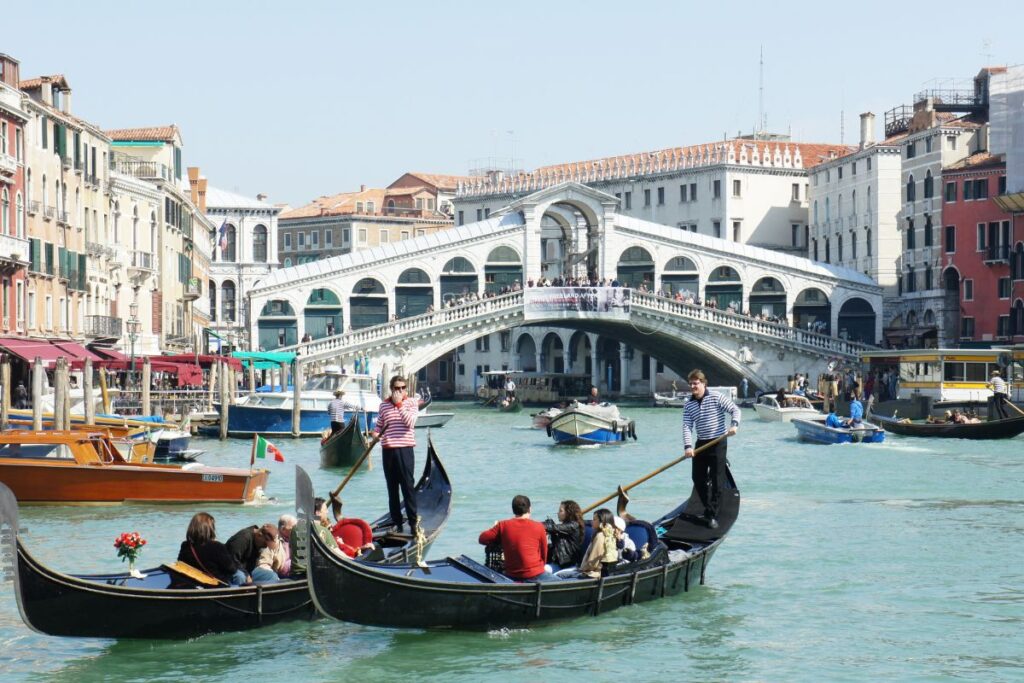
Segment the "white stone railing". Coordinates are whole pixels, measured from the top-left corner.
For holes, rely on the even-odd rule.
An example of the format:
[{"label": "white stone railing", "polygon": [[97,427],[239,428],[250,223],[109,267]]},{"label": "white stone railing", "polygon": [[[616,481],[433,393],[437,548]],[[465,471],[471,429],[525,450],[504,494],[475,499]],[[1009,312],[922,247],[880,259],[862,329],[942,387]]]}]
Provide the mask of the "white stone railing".
[{"label": "white stone railing", "polygon": [[688,304],[655,295],[634,290],[632,294],[631,305],[723,326],[750,334],[770,337],[831,354],[853,358],[874,347],[796,328],[787,325],[766,321],[721,310],[693,304]]}]

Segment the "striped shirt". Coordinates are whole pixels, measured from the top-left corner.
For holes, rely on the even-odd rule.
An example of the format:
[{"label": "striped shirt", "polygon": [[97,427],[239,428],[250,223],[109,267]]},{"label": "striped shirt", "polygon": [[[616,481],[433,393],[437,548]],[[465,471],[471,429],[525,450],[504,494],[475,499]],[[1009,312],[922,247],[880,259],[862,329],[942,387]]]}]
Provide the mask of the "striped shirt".
[{"label": "striped shirt", "polygon": [[389,448],[416,447],[414,430],[418,414],[417,400],[407,398],[399,408],[389,400],[383,401],[380,405],[375,429],[381,436],[382,447]]},{"label": "striped shirt", "polygon": [[329,404],[328,411],[331,422],[345,423],[345,401],[339,397],[333,399]]},{"label": "striped shirt", "polygon": [[1007,382],[999,375],[991,377],[990,384],[994,394],[1007,394]]},{"label": "striped shirt", "polygon": [[727,429],[725,418],[726,413],[730,413],[732,417],[732,426],[739,426],[741,417],[740,409],[728,398],[722,395],[705,390],[704,398],[700,400],[691,399],[685,403],[683,414],[683,437],[685,449],[693,448],[694,432],[697,440],[706,440],[716,438],[726,433]]}]

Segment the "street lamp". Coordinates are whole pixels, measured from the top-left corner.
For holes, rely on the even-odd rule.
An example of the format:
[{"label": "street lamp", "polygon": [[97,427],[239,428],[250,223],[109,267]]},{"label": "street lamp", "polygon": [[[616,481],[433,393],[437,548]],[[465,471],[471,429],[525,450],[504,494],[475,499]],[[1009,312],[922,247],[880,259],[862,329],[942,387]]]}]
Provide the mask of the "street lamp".
[{"label": "street lamp", "polygon": [[134,372],[135,344],[139,337],[139,333],[140,322],[138,318],[138,303],[131,303],[129,307],[130,316],[126,322],[128,333],[128,338],[130,342],[130,368],[132,375]]}]

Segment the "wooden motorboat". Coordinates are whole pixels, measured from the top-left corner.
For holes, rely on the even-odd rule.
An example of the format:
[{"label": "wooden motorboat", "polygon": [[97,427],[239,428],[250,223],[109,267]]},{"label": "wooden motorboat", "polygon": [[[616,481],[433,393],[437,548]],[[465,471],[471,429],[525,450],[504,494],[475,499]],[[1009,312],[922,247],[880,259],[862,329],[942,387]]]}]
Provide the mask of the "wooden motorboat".
[{"label": "wooden motorboat", "polygon": [[826,425],[826,416],[811,419],[801,418],[792,419],[791,423],[797,430],[798,438],[802,441],[823,444],[858,443],[880,443],[884,441],[884,429],[863,421],[859,427],[831,427]]},{"label": "wooden motorboat", "polygon": [[[126,572],[96,575],[70,575],[47,567],[31,554],[17,530],[17,502],[8,488],[0,484],[0,519],[13,528],[17,558],[12,571],[18,606],[25,624],[40,633],[59,636],[117,638],[191,638],[214,632],[247,630],[284,621],[315,618],[316,613],[309,596],[305,575],[272,584],[206,588],[170,588],[171,576],[163,566],[145,570],[145,579],[134,578]],[[435,539],[450,512],[451,485],[432,446],[416,494],[425,522],[435,525],[424,530],[427,540]],[[403,563],[417,556],[415,538],[389,533],[390,517],[386,514],[372,525],[377,548],[358,562]],[[296,490],[312,491],[308,475],[297,467]]]},{"label": "wooden motorboat", "polygon": [[22,503],[39,503],[210,502],[239,503],[252,501],[260,496],[268,478],[268,470],[214,467],[192,464],[183,467],[145,462],[128,462],[105,433],[82,430],[43,431],[9,430],[0,434],[0,481],[8,486]]},{"label": "wooden motorboat", "polygon": [[796,418],[813,418],[819,415],[819,411],[815,409],[807,398],[794,394],[786,394],[785,403],[780,404],[775,395],[765,393],[760,396],[754,406],[758,418],[764,421],[789,422]]},{"label": "wooden motorboat", "polygon": [[584,445],[622,443],[630,437],[636,439],[635,422],[620,415],[617,406],[612,404],[584,405],[575,402],[551,420],[548,433],[557,444]]},{"label": "wooden motorboat", "polygon": [[531,415],[532,421],[532,427],[536,429],[547,429],[550,425],[552,420],[560,414],[562,413],[562,409],[557,407],[552,407]]},{"label": "wooden motorboat", "polygon": [[[71,412],[69,428],[104,431],[110,429],[118,436],[125,436],[120,430],[126,430],[128,436],[135,440],[149,440],[155,444],[154,460],[167,462],[188,460],[182,454],[190,448],[191,433],[174,424],[157,417],[132,417],[113,414],[96,414],[92,423],[87,423],[84,414]],[[11,424],[18,424],[30,428],[32,424],[32,410],[11,409]],[[42,416],[42,428],[51,430],[54,426],[54,413],[43,411]]]},{"label": "wooden motorboat", "polygon": [[889,432],[906,436],[923,437],[975,439],[979,440],[1013,438],[1024,432],[1024,415],[1005,419],[972,423],[931,422],[903,420],[870,413],[868,419]]},{"label": "wooden motorboat", "polygon": [[340,431],[328,436],[320,445],[320,459],[321,467],[350,467],[355,464],[366,449],[369,443],[361,427],[362,422],[358,413],[353,413],[347,425]]},{"label": "wooden motorboat", "polygon": [[603,578],[569,578],[547,582],[516,582],[465,554],[419,565],[412,563],[383,567],[334,556],[317,537],[312,539],[308,580],[312,599],[320,612],[336,619],[374,626],[404,628],[473,630],[524,627],[543,622],[596,615],[627,605],[655,600],[684,592],[704,582],[708,563],[738,517],[741,496],[729,472],[715,530],[708,528],[699,517],[704,510],[694,490],[684,503],[652,524],[664,530],[648,559],[632,563],[621,563]]}]

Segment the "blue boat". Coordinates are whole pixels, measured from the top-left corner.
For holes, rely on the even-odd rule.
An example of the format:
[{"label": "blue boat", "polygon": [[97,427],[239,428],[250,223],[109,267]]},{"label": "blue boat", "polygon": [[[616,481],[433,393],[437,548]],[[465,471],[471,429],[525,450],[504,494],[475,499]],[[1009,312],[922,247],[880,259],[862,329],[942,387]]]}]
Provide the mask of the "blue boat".
[{"label": "blue boat", "polygon": [[797,430],[798,438],[802,441],[821,444],[861,443],[880,443],[884,441],[884,430],[870,423],[862,422],[860,426],[852,428],[846,427],[830,427],[825,424],[826,416],[818,418],[794,418],[791,423]]},{"label": "blue boat", "polygon": [[635,423],[631,420],[620,416],[617,407],[609,404],[597,405],[581,405],[574,402],[570,407],[553,417],[548,428],[548,433],[557,444],[580,445],[599,445],[625,442],[630,436],[636,440]]}]

